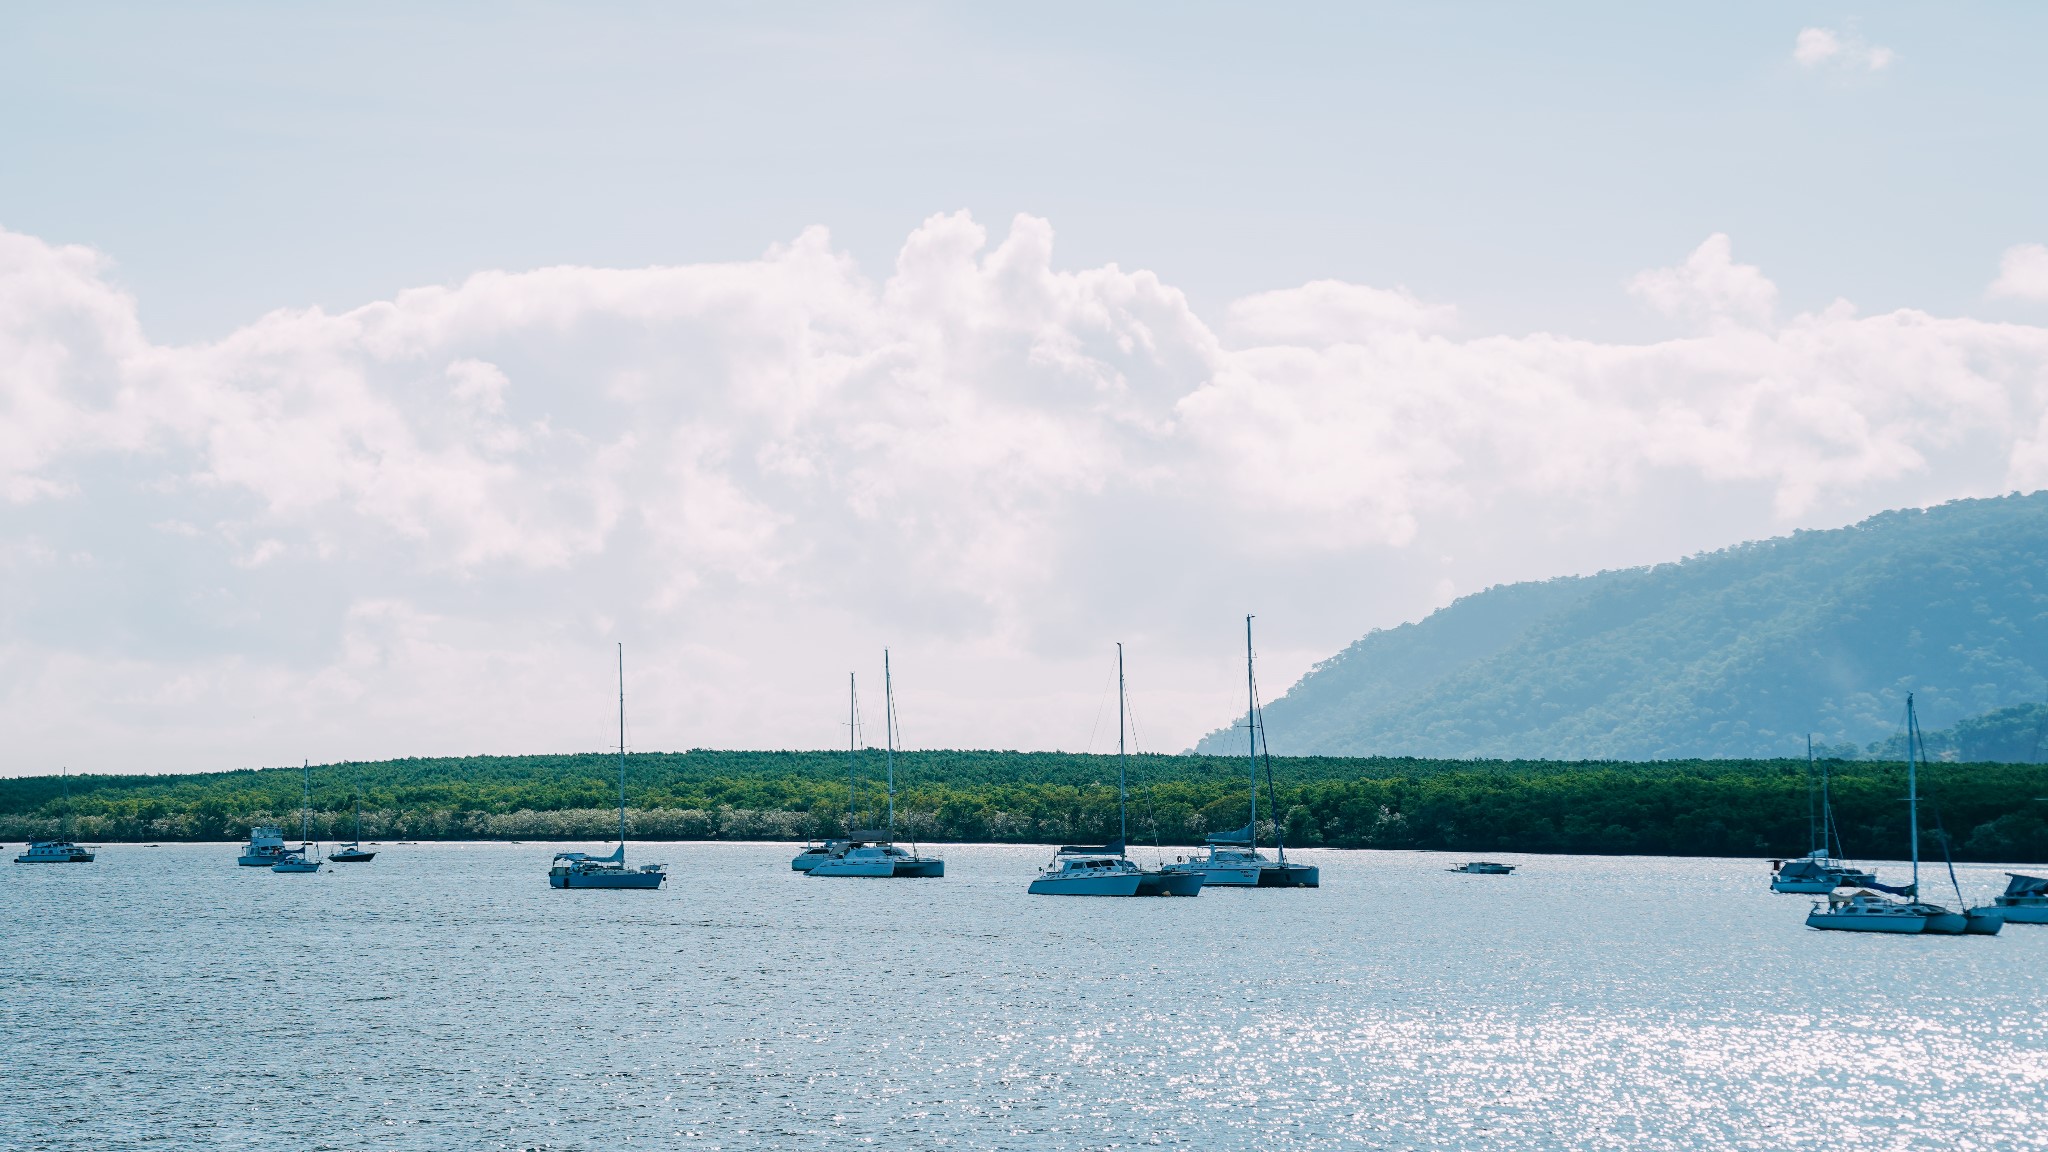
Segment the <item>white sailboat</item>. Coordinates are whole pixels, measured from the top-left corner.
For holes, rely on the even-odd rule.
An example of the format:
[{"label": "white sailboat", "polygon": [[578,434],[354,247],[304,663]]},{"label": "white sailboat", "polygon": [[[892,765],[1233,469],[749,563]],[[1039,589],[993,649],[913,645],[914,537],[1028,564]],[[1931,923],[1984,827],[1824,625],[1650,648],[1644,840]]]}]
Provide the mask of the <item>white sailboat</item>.
[{"label": "white sailboat", "polygon": [[336,863],[366,863],[374,860],[376,852],[364,850],[361,846],[362,812],[362,790],[359,767],[354,775],[355,807],[354,837],[349,843],[338,845],[336,851],[328,855],[328,861]]},{"label": "white sailboat", "polygon": [[664,864],[654,863],[631,869],[626,865],[626,750],[623,675],[623,644],[618,645],[619,703],[619,842],[613,853],[599,857],[580,852],[556,853],[549,874],[550,887],[556,889],[658,889],[666,879]]},{"label": "white sailboat", "polygon": [[[884,830],[853,833],[849,840],[834,842],[839,846],[802,869],[814,877],[905,878],[936,878],[944,876],[943,859],[920,854],[914,843],[908,851],[894,843],[894,747],[897,730],[889,652],[885,648],[885,753],[887,768],[887,822]],[[853,677],[850,673],[849,767],[850,771],[849,829],[854,823],[857,723],[857,696]]]},{"label": "white sailboat", "polygon": [[[1246,616],[1248,709],[1247,721],[1251,811],[1245,828],[1206,837],[1203,854],[1164,866],[1168,872],[1203,875],[1205,886],[1258,887],[1319,887],[1319,868],[1286,861],[1283,820],[1276,809],[1274,816],[1278,860],[1266,857],[1258,850],[1257,819],[1260,759],[1263,746],[1263,720],[1256,684],[1252,628],[1253,616]],[[1269,748],[1266,752],[1267,784],[1275,806]]]},{"label": "white sailboat", "polygon": [[284,852],[270,867],[274,873],[308,873],[320,871],[322,867],[317,847],[310,842],[310,765],[309,760],[302,763],[302,837],[299,849]]},{"label": "white sailboat", "polygon": [[1814,779],[1815,761],[1810,733],[1807,738],[1809,801],[1809,853],[1798,859],[1772,861],[1773,875],[1770,885],[1772,891],[1781,893],[1826,894],[1841,888],[1873,884],[1877,880],[1871,871],[1850,865],[1841,860],[1840,839],[1832,815],[1828,768],[1820,765],[1817,812],[1815,806]]},{"label": "white sailboat", "polygon": [[1123,663],[1123,645],[1118,644],[1119,741],[1119,836],[1113,844],[1098,846],[1063,845],[1027,888],[1031,894],[1091,896],[1198,896],[1205,880],[1201,873],[1148,870],[1127,858],[1127,692]]},{"label": "white sailboat", "polygon": [[70,833],[72,818],[68,787],[68,767],[61,769],[63,794],[63,810],[61,834],[57,839],[32,841],[25,850],[14,858],[16,864],[65,863],[89,863],[95,860],[95,852],[71,842]]}]

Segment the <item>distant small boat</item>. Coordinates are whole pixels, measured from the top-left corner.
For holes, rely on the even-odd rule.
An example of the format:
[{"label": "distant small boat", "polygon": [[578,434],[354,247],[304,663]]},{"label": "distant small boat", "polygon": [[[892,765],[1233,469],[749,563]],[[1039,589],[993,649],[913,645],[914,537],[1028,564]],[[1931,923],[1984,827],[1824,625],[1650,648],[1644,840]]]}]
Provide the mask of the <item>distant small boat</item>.
[{"label": "distant small boat", "polygon": [[[809,847],[792,862],[792,867],[813,877],[896,878],[938,878],[944,875],[943,859],[921,855],[914,847],[908,851],[894,843],[894,747],[896,724],[889,656],[885,648],[885,724],[887,827],[881,830],[851,832],[847,840],[827,842],[838,847],[804,863],[811,854]],[[857,804],[857,769],[858,711],[856,682],[852,673],[849,677],[849,824],[857,819],[853,812]]]},{"label": "distant small boat", "polygon": [[322,866],[318,849],[310,840],[310,763],[308,759],[302,766],[302,841],[299,848],[286,853],[270,866],[274,873],[308,873],[321,871]]},{"label": "distant small boat", "polygon": [[23,852],[13,859],[18,864],[69,863],[89,863],[95,860],[95,853],[72,842],[69,835],[71,820],[67,769],[63,770],[63,826],[59,839],[32,841]]},{"label": "distant small boat", "polygon": [[626,834],[626,753],[623,677],[623,647],[619,644],[619,842],[613,853],[601,857],[579,852],[556,853],[549,872],[549,887],[556,889],[658,889],[667,878],[663,864],[646,864],[635,870],[628,867],[625,860]]},{"label": "distant small boat", "polygon": [[1504,875],[1512,873],[1517,866],[1487,861],[1471,861],[1446,870],[1455,873],[1495,875]]},{"label": "distant small boat", "polygon": [[374,860],[376,852],[364,850],[361,846],[361,827],[362,793],[359,768],[355,775],[355,818],[354,839],[345,844],[338,845],[336,850],[328,856],[329,861],[337,863],[366,863]]},{"label": "distant small boat", "polygon": [[2009,883],[2004,893],[1994,899],[1994,905],[2002,909],[2007,923],[2048,924],[2048,878],[2020,874],[2008,873]]},{"label": "distant small boat", "polygon": [[1809,854],[1797,859],[1771,861],[1773,872],[1770,888],[1773,892],[1817,895],[1829,893],[1844,887],[1859,887],[1876,884],[1876,876],[1868,870],[1841,862],[1840,840],[1832,816],[1828,771],[1824,763],[1820,767],[1817,811],[1815,806],[1814,777],[1815,762],[1810,734],[1807,739],[1809,799]]}]

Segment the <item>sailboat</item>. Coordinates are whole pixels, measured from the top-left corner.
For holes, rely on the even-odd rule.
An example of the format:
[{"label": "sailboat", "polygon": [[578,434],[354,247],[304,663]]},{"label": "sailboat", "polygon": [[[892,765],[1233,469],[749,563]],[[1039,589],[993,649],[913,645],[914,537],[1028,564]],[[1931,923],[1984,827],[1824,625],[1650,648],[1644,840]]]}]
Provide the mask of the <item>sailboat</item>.
[{"label": "sailboat", "polygon": [[1248,708],[1246,721],[1250,775],[1250,815],[1246,827],[1235,831],[1210,835],[1204,841],[1204,854],[1164,866],[1168,872],[1202,873],[1206,886],[1284,887],[1319,887],[1319,868],[1286,861],[1284,843],[1284,823],[1277,810],[1277,796],[1273,787],[1269,748],[1264,751],[1269,796],[1275,807],[1277,862],[1258,851],[1257,819],[1259,775],[1264,728],[1256,684],[1252,638],[1252,616],[1246,616]]},{"label": "sailboat", "polygon": [[317,847],[310,842],[310,760],[302,763],[302,831],[301,844],[298,849],[286,852],[270,866],[272,871],[278,873],[302,873],[317,872],[322,868]]},{"label": "sailboat", "polygon": [[359,863],[372,861],[377,853],[373,851],[366,851],[361,848],[361,830],[362,792],[359,768],[355,773],[355,818],[354,837],[350,842],[338,846],[336,851],[328,856],[329,861],[339,863]]},{"label": "sailboat", "polygon": [[666,878],[664,865],[658,863],[642,865],[636,870],[628,869],[625,858],[626,836],[626,750],[623,675],[623,643],[618,648],[619,704],[619,843],[613,853],[600,857],[580,852],[556,853],[549,874],[550,887],[557,889],[658,889]]},{"label": "sailboat", "polygon": [[1826,894],[1842,887],[1852,887],[1876,883],[1875,875],[1868,870],[1848,865],[1841,860],[1840,840],[1832,815],[1828,771],[1825,765],[1820,766],[1818,813],[1815,808],[1814,777],[1815,761],[1810,733],[1807,738],[1809,801],[1809,852],[1805,857],[1789,860],[1773,860],[1772,891],[1781,893]]},{"label": "sailboat", "polygon": [[1118,643],[1119,740],[1119,837],[1111,844],[1099,846],[1061,845],[1052,862],[1043,867],[1027,889],[1032,894],[1099,896],[1198,896],[1205,878],[1197,873],[1145,870],[1127,856],[1127,748],[1126,687],[1123,662],[1123,646]]},{"label": "sailboat", "polygon": [[68,767],[62,771],[63,802],[62,833],[58,839],[31,842],[24,852],[13,859],[16,864],[62,863],[86,863],[95,861],[95,853],[72,842],[70,838],[70,828],[72,817],[68,786]]},{"label": "sailboat", "polygon": [[[851,833],[851,837],[805,870],[813,877],[935,878],[944,876],[943,859],[921,855],[914,846],[907,851],[894,843],[894,749],[897,728],[889,654],[885,648],[885,742],[887,773],[887,824],[884,830]],[[849,830],[857,820],[854,811],[856,791],[857,690],[850,673],[849,769],[850,775]]]},{"label": "sailboat", "polygon": [[[1831,893],[1825,902],[1815,902],[1805,921],[1808,927],[1823,930],[1958,935],[1969,931],[1969,917],[1919,899],[1919,842],[1917,768],[1922,750],[1913,695],[1907,695],[1907,718],[1909,850],[1912,870],[1910,885],[1900,888],[1867,881],[1865,888],[1849,893]],[[1879,892],[1907,897],[1904,901],[1890,900]]]}]

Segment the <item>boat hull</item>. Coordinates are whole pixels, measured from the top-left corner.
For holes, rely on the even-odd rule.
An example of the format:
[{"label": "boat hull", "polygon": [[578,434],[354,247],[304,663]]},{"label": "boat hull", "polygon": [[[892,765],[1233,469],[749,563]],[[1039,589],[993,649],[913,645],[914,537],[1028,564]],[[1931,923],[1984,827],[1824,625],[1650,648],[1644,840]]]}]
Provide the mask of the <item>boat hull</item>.
[{"label": "boat hull", "polygon": [[1830,880],[1799,880],[1793,881],[1773,880],[1770,885],[1772,892],[1814,895],[1823,895],[1831,893],[1842,886]]},{"label": "boat hull", "polygon": [[271,866],[271,870],[276,873],[305,873],[318,872],[322,866],[316,862],[281,862]]},{"label": "boat hull", "polygon": [[21,864],[50,864],[73,863],[89,863],[94,861],[95,857],[94,853],[84,853],[65,857],[36,857],[25,854],[14,858],[14,863]]},{"label": "boat hull", "polygon": [[1138,895],[1143,878],[1137,871],[1086,876],[1043,876],[1031,882],[1028,890],[1030,894],[1079,896],[1129,897]]},{"label": "boat hull", "polygon": [[790,867],[793,871],[804,872],[809,872],[829,858],[828,854],[820,852],[819,853],[805,852],[792,859]]},{"label": "boat hull", "polygon": [[1172,896],[1176,897],[1199,896],[1205,879],[1199,874],[1161,871],[1142,872],[1138,896]]},{"label": "boat hull", "polygon": [[1259,869],[1257,887],[1304,888],[1319,888],[1319,867],[1285,863]]},{"label": "boat hull", "polygon": [[262,855],[256,856],[244,855],[237,858],[238,866],[247,867],[272,867],[281,860],[281,855]]},{"label": "boat hull", "polygon": [[844,877],[867,878],[889,878],[897,875],[895,863],[887,859],[871,860],[833,860],[820,863],[808,870],[809,876],[821,878]]},{"label": "boat hull", "polygon": [[1986,935],[1996,936],[2001,930],[2006,920],[2003,910],[1994,907],[1988,908],[1979,908],[1965,911],[1966,927],[1965,934]]},{"label": "boat hull", "polygon": [[550,874],[550,887],[557,889],[659,889],[665,879],[665,873],[623,872],[616,874]]},{"label": "boat hull", "polygon": [[1807,927],[1819,930],[1903,934],[1920,934],[1926,929],[1926,917],[1917,915],[1840,914],[1815,911],[1809,914],[1806,920]]},{"label": "boat hull", "polygon": [[893,875],[898,878],[940,878],[944,876],[944,861],[939,859],[919,859],[907,862],[899,861],[896,865]]},{"label": "boat hull", "polygon": [[332,854],[327,858],[331,863],[366,863],[372,861],[377,853],[371,852],[365,853],[340,853]]},{"label": "boat hull", "polygon": [[1171,874],[1200,876],[1204,887],[1260,887],[1260,869],[1249,866],[1242,867],[1204,866],[1197,864],[1166,865],[1163,870]]},{"label": "boat hull", "polygon": [[2005,923],[2048,924],[2048,904],[2031,905],[2005,904],[1999,906]]},{"label": "boat hull", "polygon": [[1969,932],[1968,919],[1964,914],[1944,911],[1927,914],[1925,932],[1928,934],[1961,935]]}]

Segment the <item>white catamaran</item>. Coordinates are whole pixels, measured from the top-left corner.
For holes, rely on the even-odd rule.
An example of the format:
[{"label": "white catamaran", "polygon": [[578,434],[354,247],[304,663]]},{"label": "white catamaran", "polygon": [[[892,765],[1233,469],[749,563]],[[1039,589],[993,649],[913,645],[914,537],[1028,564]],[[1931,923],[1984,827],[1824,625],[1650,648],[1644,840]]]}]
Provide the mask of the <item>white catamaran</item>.
[{"label": "white catamaran", "polygon": [[[1202,855],[1164,866],[1168,872],[1203,874],[1205,886],[1276,887],[1319,887],[1319,868],[1286,861],[1284,843],[1284,820],[1277,810],[1277,798],[1273,790],[1269,750],[1264,747],[1263,719],[1256,685],[1251,616],[1246,616],[1248,708],[1246,720],[1250,777],[1250,813],[1247,825],[1239,830],[1207,836]],[[1266,857],[1258,849],[1257,800],[1262,749],[1266,752],[1266,771],[1269,796],[1274,802],[1277,860]]]},{"label": "white catamaran", "polygon": [[664,865],[658,863],[642,865],[637,870],[628,868],[625,858],[626,836],[626,751],[623,679],[623,643],[618,647],[619,700],[619,842],[613,853],[601,857],[579,852],[556,853],[549,874],[550,887],[556,889],[658,889],[666,878]]},{"label": "white catamaran", "polygon": [[[885,755],[887,767],[887,826],[880,830],[851,832],[848,839],[828,842],[831,847],[802,869],[815,877],[905,878],[935,878],[944,876],[944,864],[941,858],[921,855],[914,843],[908,851],[894,843],[894,747],[897,731],[889,653],[885,648]],[[858,709],[854,678],[850,673],[849,766],[850,801],[849,828],[858,820],[854,812],[857,801],[857,749]]]}]

